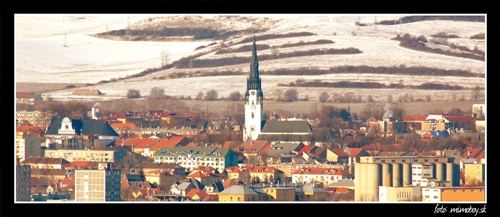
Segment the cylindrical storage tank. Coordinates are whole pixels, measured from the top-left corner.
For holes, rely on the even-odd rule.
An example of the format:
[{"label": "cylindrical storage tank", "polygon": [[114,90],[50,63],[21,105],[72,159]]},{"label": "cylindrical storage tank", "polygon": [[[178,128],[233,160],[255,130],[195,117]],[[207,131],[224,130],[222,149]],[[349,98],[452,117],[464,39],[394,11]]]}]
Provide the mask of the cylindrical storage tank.
[{"label": "cylindrical storage tank", "polygon": [[445,180],[445,174],[446,174],[445,172],[445,168],[443,164],[444,163],[434,163],[435,165],[435,178],[438,180]]},{"label": "cylindrical storage tank", "polygon": [[354,179],[355,187],[354,191],[355,193],[355,201],[362,201],[362,199],[361,195],[362,195],[364,191],[363,186],[364,188],[363,177],[364,173],[365,175],[364,166],[366,164],[362,163],[356,163],[355,166],[355,181]]},{"label": "cylindrical storage tank", "polygon": [[453,179],[452,186],[460,186],[460,166],[458,164],[454,164],[453,162],[452,166],[453,170]]},{"label": "cylindrical storage tank", "polygon": [[382,175],[381,173],[382,181],[382,185],[384,186],[391,187],[392,185],[392,165],[390,164],[382,164]]},{"label": "cylindrical storage tank", "polygon": [[381,172],[381,165],[377,163],[378,164],[367,164],[367,170],[368,178],[367,183],[368,183],[366,191],[367,195],[367,200],[370,201],[378,201],[379,191],[379,187],[381,184],[382,180],[380,176]]},{"label": "cylindrical storage tank", "polygon": [[402,169],[401,164],[397,163],[396,163],[392,164],[393,179],[392,184],[393,187],[400,187],[403,185],[401,184],[403,180],[402,173]]},{"label": "cylindrical storage tank", "polygon": [[446,163],[446,180],[447,182],[448,180],[453,187],[453,163]]},{"label": "cylindrical storage tank", "polygon": [[407,163],[403,163],[405,164],[402,164],[403,176],[403,181],[402,186],[411,186],[412,184],[412,169],[411,164]]}]

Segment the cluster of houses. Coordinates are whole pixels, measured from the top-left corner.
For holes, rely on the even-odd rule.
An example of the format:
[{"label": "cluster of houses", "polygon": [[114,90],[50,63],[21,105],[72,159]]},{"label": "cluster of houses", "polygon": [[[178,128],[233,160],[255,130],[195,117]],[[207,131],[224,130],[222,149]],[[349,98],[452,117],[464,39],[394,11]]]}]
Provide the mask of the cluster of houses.
[{"label": "cluster of houses", "polygon": [[[65,201],[88,202],[123,201],[217,201],[221,202],[266,201],[380,201],[384,202],[415,201],[439,202],[444,201],[484,201],[485,159],[484,149],[469,149],[463,153],[451,150],[438,150],[427,153],[406,152],[402,153],[370,153],[363,148],[344,147],[313,140],[314,124],[321,120],[311,120],[291,118],[265,118],[263,111],[264,99],[259,71],[255,35],[244,101],[244,124],[235,123],[218,115],[208,125],[167,128],[161,124],[186,123],[201,117],[196,114],[179,115],[162,111],[153,111],[137,116],[122,113],[101,117],[93,106],[89,119],[52,118],[46,127],[17,128],[16,145],[16,201]],[[397,121],[385,120],[369,123],[367,133],[378,133],[382,136],[397,134],[416,133],[423,138],[432,139],[447,138],[450,134],[471,131],[485,132],[485,105],[473,105],[473,117],[461,117],[443,115],[409,116]],[[191,139],[200,133],[217,134],[220,126],[224,122],[224,130],[241,131],[243,136],[241,141],[227,141],[220,144],[197,143]],[[17,116],[17,124],[38,120],[39,114],[25,114]],[[17,103],[33,103],[28,99],[17,92]],[[139,159],[143,162],[136,165],[132,160]],[[132,163],[133,168],[124,168]]]},{"label": "cluster of houses", "polygon": [[[398,158],[412,158],[439,156],[441,151],[419,152],[384,152],[374,153],[363,148],[333,148],[296,141],[277,141],[260,139],[247,141],[228,141],[222,144],[206,144],[193,142],[187,135],[173,135],[162,139],[157,136],[122,138],[108,122],[101,120],[78,120],[66,118],[61,120],[53,119],[48,127],[24,126],[17,127],[16,154],[19,160],[16,184],[18,188],[17,200],[22,201],[197,201],[324,201],[339,200],[356,201],[354,194],[356,190],[356,164],[361,165],[363,159],[376,156]],[[404,193],[405,197],[396,197],[392,199],[386,194],[403,195],[398,188],[411,192],[416,192],[403,185],[399,186],[384,185],[381,181],[378,199],[382,201],[405,201],[410,197],[418,197],[420,201],[431,201],[424,193],[432,187],[441,188],[443,192],[476,186],[476,192],[484,192],[485,170],[485,150],[481,148],[472,148],[463,153],[453,152],[453,160],[459,167],[459,184],[454,186],[444,180],[442,186],[418,186],[421,193]],[[150,160],[131,168],[123,168],[119,165],[125,157],[132,154],[143,157]],[[115,180],[110,183],[101,183],[104,187],[96,187],[97,192],[90,191],[81,181],[92,180],[92,176],[96,180]],[[434,174],[429,176],[431,180],[437,181],[435,169]],[[443,202],[449,197],[443,195],[438,197]],[[44,136],[40,135],[39,131],[45,131]],[[91,171],[102,171],[95,174]],[[364,180],[358,179],[358,184]]]}]

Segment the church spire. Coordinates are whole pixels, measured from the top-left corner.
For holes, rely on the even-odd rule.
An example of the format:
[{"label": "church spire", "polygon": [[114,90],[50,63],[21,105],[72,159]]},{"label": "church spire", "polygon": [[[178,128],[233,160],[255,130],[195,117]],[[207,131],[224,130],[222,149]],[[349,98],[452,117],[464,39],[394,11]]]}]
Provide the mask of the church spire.
[{"label": "church spire", "polygon": [[261,81],[260,79],[258,65],[259,67],[258,61],[256,43],[256,38],[254,35],[252,54],[250,64],[250,69],[249,76],[247,84],[247,89],[249,90],[253,89],[254,90],[261,90]]}]

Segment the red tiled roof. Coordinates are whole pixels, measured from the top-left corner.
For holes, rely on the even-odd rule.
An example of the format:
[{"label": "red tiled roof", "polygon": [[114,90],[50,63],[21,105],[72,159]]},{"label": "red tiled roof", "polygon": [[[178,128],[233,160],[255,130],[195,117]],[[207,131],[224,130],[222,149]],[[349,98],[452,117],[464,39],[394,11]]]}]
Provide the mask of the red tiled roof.
[{"label": "red tiled roof", "polygon": [[75,179],[74,174],[73,174],[69,175],[69,176],[65,178],[61,181],[63,185],[75,185]]},{"label": "red tiled roof", "polygon": [[181,145],[181,142],[186,142],[187,138],[184,136],[173,136],[169,138],[162,147],[173,147]]},{"label": "red tiled roof", "polygon": [[124,146],[135,146],[140,143],[146,140],[147,139],[137,138],[128,138],[130,139],[126,139],[124,142]]},{"label": "red tiled roof", "polygon": [[351,156],[356,157],[365,149],[362,148],[349,148],[349,153],[350,151]]},{"label": "red tiled roof", "polygon": [[470,148],[466,150],[465,150],[463,154],[462,152],[462,157],[465,158],[476,158],[482,153],[480,152],[484,152],[484,149],[480,148]]},{"label": "red tiled roof", "polygon": [[334,153],[338,155],[340,157],[349,157],[349,155],[347,154],[343,148],[331,148],[330,150]]},{"label": "red tiled roof", "polygon": [[238,184],[237,181],[233,180],[225,180],[227,181],[223,181],[221,182],[224,188],[225,189],[226,189],[233,185],[237,185]]},{"label": "red tiled roof", "polygon": [[230,172],[234,172],[234,173],[238,172],[242,172],[243,168],[241,168],[238,166],[234,166],[232,167],[226,168],[226,171]]},{"label": "red tiled roof", "polygon": [[245,153],[246,152],[256,152],[260,150],[266,145],[267,145],[268,141],[266,140],[256,140],[254,141],[250,141],[244,142],[241,146],[240,144],[240,149],[243,149]]},{"label": "red tiled roof", "polygon": [[187,194],[186,192],[186,197],[192,198],[193,197],[196,195],[198,195],[198,196],[201,200],[206,199],[204,198],[208,195],[205,191],[198,189],[195,188],[191,189]]},{"label": "red tiled roof", "polygon": [[403,116],[402,119],[404,121],[428,121],[426,120],[428,116]]},{"label": "red tiled roof", "polygon": [[204,178],[208,177],[204,172],[200,171],[194,171],[187,175],[188,178]]},{"label": "red tiled roof", "polygon": [[457,122],[462,123],[467,122],[465,123],[469,122],[472,123],[476,121],[476,118],[469,116],[445,116],[444,118],[449,121],[452,122]]},{"label": "red tiled roof", "polygon": [[43,131],[45,130],[45,126],[19,126],[16,128],[16,132],[26,132],[34,130],[39,130]]},{"label": "red tiled roof", "polygon": [[165,147],[169,147],[167,146],[168,144],[168,139],[164,138],[163,138],[161,139],[157,142],[158,143],[151,145],[153,146],[148,147],[150,148],[150,151],[154,151],[159,150],[159,149]]},{"label": "red tiled roof", "polygon": [[302,147],[298,152],[299,154],[304,152],[308,152],[315,146],[311,145],[306,145]]},{"label": "red tiled roof", "polygon": [[124,129],[133,129],[138,127],[133,123],[112,123],[109,125],[113,128]]},{"label": "red tiled roof", "polygon": [[160,139],[156,137],[152,138],[150,138],[152,137],[148,138],[144,140],[135,146],[133,147],[135,148],[139,148],[139,149],[143,148],[147,148],[150,147],[158,142]]},{"label": "red tiled roof", "polygon": [[272,144],[270,143],[269,143],[263,148],[262,149],[260,152],[261,155],[266,153],[272,148]]}]

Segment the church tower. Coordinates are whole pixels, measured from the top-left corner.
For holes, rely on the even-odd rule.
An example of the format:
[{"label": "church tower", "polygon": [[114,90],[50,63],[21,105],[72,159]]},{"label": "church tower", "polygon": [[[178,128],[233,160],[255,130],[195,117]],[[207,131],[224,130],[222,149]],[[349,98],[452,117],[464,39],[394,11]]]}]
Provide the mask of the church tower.
[{"label": "church tower", "polygon": [[261,80],[259,74],[258,65],[258,61],[256,49],[256,40],[254,35],[252,54],[250,64],[250,71],[249,76],[247,80],[247,90],[245,93],[245,123],[243,135],[243,141],[252,140],[256,140],[260,133],[262,128],[263,110],[263,93],[261,87]]}]

